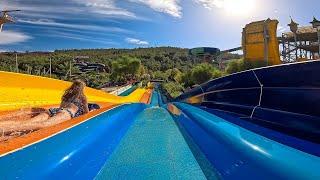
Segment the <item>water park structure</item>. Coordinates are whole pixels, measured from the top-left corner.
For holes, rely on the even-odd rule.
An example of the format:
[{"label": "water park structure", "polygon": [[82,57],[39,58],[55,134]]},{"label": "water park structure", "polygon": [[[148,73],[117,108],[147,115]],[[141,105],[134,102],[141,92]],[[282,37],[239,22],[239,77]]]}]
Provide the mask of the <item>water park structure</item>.
[{"label": "water park structure", "polygon": [[[282,64],[279,52],[279,43],[276,32],[278,20],[268,20],[250,23],[243,30],[242,47],[246,61],[262,61],[271,66],[240,72],[205,82],[171,100],[166,99],[159,88],[160,81],[151,81],[146,88],[134,86],[125,89],[121,92],[109,93],[86,87],[85,92],[89,102],[98,104],[102,108],[88,114],[29,133],[6,139],[0,143],[0,177],[4,179],[162,179],[320,179],[320,78],[317,74],[320,70],[320,59],[300,62]],[[44,77],[8,72],[0,72],[0,116],[25,108],[57,106],[64,91],[72,83]],[[205,55],[207,50],[213,55],[240,49],[239,48],[222,51],[218,49],[204,48],[190,51],[194,55],[200,54]],[[317,57],[315,52],[311,58]],[[302,50],[301,44],[297,43]]]},{"label": "water park structure", "polygon": [[14,21],[14,19],[10,16],[7,14],[11,12],[16,12],[21,10],[4,10],[6,11],[1,11],[2,15],[2,17],[0,17],[0,32],[1,32],[5,23],[13,23]]},{"label": "water park structure", "polygon": [[194,48],[189,51],[189,55],[200,57],[208,62],[214,59],[220,62],[219,56],[224,53],[237,51],[242,49],[243,51],[244,59],[251,61],[265,61],[267,65],[277,65],[285,63],[295,62],[318,59],[320,55],[320,21],[314,17],[309,26],[298,27],[299,24],[292,20],[288,25],[290,29],[290,32],[285,32],[281,33],[281,37],[277,37],[278,24],[278,20],[272,19],[274,20],[268,19],[247,24],[243,29],[242,36],[242,46],[222,51],[217,48],[208,47]]}]

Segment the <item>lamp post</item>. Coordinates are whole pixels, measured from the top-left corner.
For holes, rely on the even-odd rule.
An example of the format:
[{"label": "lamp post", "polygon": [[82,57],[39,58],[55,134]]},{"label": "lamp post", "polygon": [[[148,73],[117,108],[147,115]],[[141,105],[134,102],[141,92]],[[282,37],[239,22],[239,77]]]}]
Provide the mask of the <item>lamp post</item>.
[{"label": "lamp post", "polygon": [[16,52],[15,57],[16,70],[17,74],[19,72],[18,61],[18,56]]},{"label": "lamp post", "polygon": [[297,59],[297,52],[298,54],[297,47],[298,49],[297,44],[297,36],[298,26],[299,24],[294,21],[293,22],[292,16],[291,18],[290,16],[291,20],[290,24],[287,25],[289,26],[291,31],[294,35],[295,46],[296,50],[296,61]]},{"label": "lamp post", "polygon": [[318,20],[314,17],[313,16],[313,21],[309,23],[311,23],[314,29],[315,27],[317,29],[318,43],[319,48],[318,51],[318,58],[320,58],[320,21]]},{"label": "lamp post", "polygon": [[52,71],[52,61],[51,57],[49,58],[50,64],[49,71],[50,75],[49,75],[51,79]]}]

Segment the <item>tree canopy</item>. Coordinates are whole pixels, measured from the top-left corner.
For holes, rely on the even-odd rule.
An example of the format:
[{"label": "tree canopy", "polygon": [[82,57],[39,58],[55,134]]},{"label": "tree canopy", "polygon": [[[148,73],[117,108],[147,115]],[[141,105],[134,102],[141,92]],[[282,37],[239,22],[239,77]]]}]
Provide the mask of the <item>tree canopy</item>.
[{"label": "tree canopy", "polygon": [[[255,67],[260,67],[264,65],[262,62],[254,63],[242,60],[233,60],[228,63],[225,70],[218,69],[218,65],[213,63],[203,63],[201,58],[190,57],[188,54],[188,49],[171,47],[159,47],[155,48],[118,49],[96,49],[74,50],[59,50],[52,52],[37,52],[17,53],[19,73],[24,73],[49,77],[50,58],[52,62],[52,78],[66,80],[70,80],[74,78],[80,78],[85,80],[90,87],[98,88],[110,85],[119,85],[124,84],[130,81],[141,81],[145,84],[149,81],[153,79],[163,80],[164,82],[162,87],[173,97],[177,96],[187,88],[199,84],[201,84],[211,79],[217,78],[223,75],[241,71]],[[82,60],[88,63],[97,63],[105,65],[104,72],[98,72],[94,71],[88,72],[80,72],[78,67],[74,66],[76,56],[86,56],[89,58]],[[16,72],[16,60],[15,62],[16,52],[10,53],[0,53],[0,70]],[[242,58],[240,55],[228,53],[223,55],[222,60],[236,59]],[[72,74],[70,77],[70,65]]]}]

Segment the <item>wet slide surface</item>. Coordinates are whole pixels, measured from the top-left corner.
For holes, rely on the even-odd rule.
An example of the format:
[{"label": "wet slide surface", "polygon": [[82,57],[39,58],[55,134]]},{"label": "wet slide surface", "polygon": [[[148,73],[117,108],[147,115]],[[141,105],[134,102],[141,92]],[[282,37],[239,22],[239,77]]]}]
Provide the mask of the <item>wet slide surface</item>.
[{"label": "wet slide surface", "polygon": [[167,110],[158,106],[158,91],[153,93],[151,105],[140,113],[136,118],[134,122],[118,146],[98,174],[97,179],[151,179],[206,179],[197,161],[193,155],[187,143],[175,123],[174,120]]},{"label": "wet slide surface", "polygon": [[159,93],[157,91],[153,91],[151,98],[150,105],[152,107],[159,106]]},{"label": "wet slide surface", "polygon": [[[320,68],[320,62],[311,62],[306,64],[302,63],[251,70],[210,81],[182,95],[168,104],[164,104],[163,99],[156,85],[150,99],[151,90],[135,90],[130,96],[138,97],[144,91],[141,102],[148,102],[151,98],[151,104],[137,103],[124,104],[89,119],[63,132],[0,158],[0,177],[7,179],[19,178],[26,179],[164,179],[304,179],[320,179],[319,169],[320,165],[318,136],[319,132],[319,103],[320,81],[319,76],[313,76]],[[295,74],[295,79],[289,78],[289,74]]]},{"label": "wet slide surface", "polygon": [[196,143],[207,158],[218,172],[219,176],[223,179],[311,179],[319,179],[318,167],[320,167],[320,162],[318,157],[290,147],[260,135],[241,127],[229,121],[229,118],[222,118],[214,114],[203,110],[197,107],[183,103],[174,103],[181,111],[177,119],[182,126]]},{"label": "wet slide surface", "polygon": [[4,156],[0,158],[0,175],[6,179],[12,179],[16,178],[23,179],[51,179],[70,178],[91,179],[95,178],[100,179],[146,179],[150,178],[155,179],[206,179],[204,173],[171,115],[166,109],[159,106],[161,100],[159,97],[159,92],[155,91],[152,94],[152,101],[150,105],[138,103],[134,104],[128,104],[116,107],[99,115],[87,120],[80,124],[39,142]]}]

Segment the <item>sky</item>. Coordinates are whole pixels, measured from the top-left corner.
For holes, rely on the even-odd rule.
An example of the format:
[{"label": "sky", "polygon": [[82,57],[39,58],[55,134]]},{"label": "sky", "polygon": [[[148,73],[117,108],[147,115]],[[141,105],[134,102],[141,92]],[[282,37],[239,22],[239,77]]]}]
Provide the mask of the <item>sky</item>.
[{"label": "sky", "polygon": [[59,49],[127,48],[169,46],[188,48],[207,46],[208,47],[217,47],[223,50],[240,46],[242,29],[247,23],[268,18],[279,20],[278,33],[288,31],[287,25],[290,21],[290,16],[301,25],[308,25],[314,15],[320,20],[319,0],[57,0],[53,1],[43,0],[0,0],[0,10],[20,9],[23,11],[11,13],[17,22],[13,24],[6,24],[0,35],[0,51],[51,51]]}]

